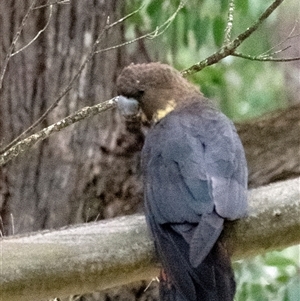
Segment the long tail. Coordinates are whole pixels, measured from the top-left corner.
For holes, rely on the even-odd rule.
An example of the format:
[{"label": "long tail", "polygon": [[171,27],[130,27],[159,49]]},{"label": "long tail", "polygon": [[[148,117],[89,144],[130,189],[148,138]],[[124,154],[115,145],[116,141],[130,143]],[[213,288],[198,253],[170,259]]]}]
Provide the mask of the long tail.
[{"label": "long tail", "polygon": [[232,301],[235,294],[235,284],[233,271],[231,265],[230,259],[225,248],[220,241],[217,241],[211,250],[199,266],[193,268],[189,260],[189,245],[184,238],[173,230],[172,227],[162,228],[156,224],[157,228],[155,233],[156,239],[156,247],[158,254],[162,261],[164,269],[161,274],[160,285],[160,301]]}]

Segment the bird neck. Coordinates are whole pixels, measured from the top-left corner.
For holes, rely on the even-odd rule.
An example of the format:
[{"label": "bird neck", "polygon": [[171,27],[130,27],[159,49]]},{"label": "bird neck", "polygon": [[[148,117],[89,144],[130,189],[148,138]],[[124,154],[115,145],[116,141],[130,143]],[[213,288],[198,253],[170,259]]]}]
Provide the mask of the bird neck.
[{"label": "bird neck", "polygon": [[[145,114],[147,119],[154,123],[160,122],[159,121],[174,110],[185,105],[190,101],[196,97],[198,98],[201,94],[198,90],[192,90],[169,89],[165,90],[156,91],[156,97],[151,96],[152,102],[150,107],[146,106],[142,109]],[[151,103],[145,100],[145,104],[149,104]],[[176,93],[173,92],[176,91]]]}]

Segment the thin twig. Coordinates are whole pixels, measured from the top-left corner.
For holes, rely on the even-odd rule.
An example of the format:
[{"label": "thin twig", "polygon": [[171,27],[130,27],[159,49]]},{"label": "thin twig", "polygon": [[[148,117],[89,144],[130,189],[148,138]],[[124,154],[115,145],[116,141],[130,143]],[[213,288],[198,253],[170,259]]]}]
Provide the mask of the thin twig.
[{"label": "thin twig", "polygon": [[0,167],[6,163],[11,160],[15,157],[28,150],[39,141],[43,140],[49,137],[52,133],[58,132],[67,127],[77,122],[86,118],[91,117],[114,107],[115,107],[116,103],[116,98],[112,98],[112,99],[102,102],[96,105],[90,107],[86,107],[63,119],[53,124],[30,136],[17,143],[12,147],[2,154],[0,156]]},{"label": "thin twig", "polygon": [[224,45],[228,44],[231,40],[231,37],[233,25],[233,15],[235,7],[234,2],[234,0],[230,0],[228,12],[227,23],[227,25],[225,29]]},{"label": "thin twig", "polygon": [[108,23],[110,22],[107,22],[107,24],[103,31],[101,32],[100,37],[104,34],[105,31],[123,22],[138,12],[143,8],[143,5],[134,11],[128,14],[122,18],[118,19],[118,20],[111,24]]},{"label": "thin twig", "polygon": [[187,76],[195,73],[200,71],[204,68],[208,66],[212,65],[218,62],[222,59],[228,56],[233,54],[238,46],[240,46],[242,42],[248,38],[252,33],[256,31],[263,21],[267,19],[270,15],[284,0],[275,0],[264,12],[254,24],[248,28],[242,33],[237,36],[234,40],[227,44],[223,45],[220,49],[204,60],[186,69],[181,72],[183,76]]},{"label": "thin twig", "polygon": [[297,25],[298,25],[298,21],[296,21],[292,29],[287,38],[283,40],[276,45],[273,46],[268,50],[261,55],[266,54],[270,54],[271,51],[276,48],[280,46],[289,40],[295,38],[295,37],[299,37],[300,34],[293,35],[293,34],[295,30]]},{"label": "thin twig", "polygon": [[253,25],[248,28],[236,38],[233,40],[232,45],[230,48],[233,53],[233,49],[235,49],[247,38],[254,32],[258,29],[258,28],[272,13],[284,0],[275,0],[265,11]]},{"label": "thin twig", "polygon": [[33,8],[33,10],[35,10],[43,8],[54,5],[61,5],[70,4],[70,0],[63,0],[59,1],[60,0],[52,2],[51,2],[44,5],[41,5]]},{"label": "thin twig", "polygon": [[150,282],[148,284],[144,290],[144,292],[146,292],[152,284],[154,282],[158,282],[159,284],[160,281],[158,277],[153,277],[155,278],[152,278]]},{"label": "thin twig", "polygon": [[267,61],[279,62],[288,62],[300,60],[300,57],[282,58],[275,58],[271,56],[263,56],[265,57],[259,56],[253,56],[240,53],[236,52],[232,53],[234,54],[230,54],[233,56],[254,61],[267,62]]},{"label": "thin twig", "polygon": [[255,55],[251,55],[240,53],[235,51],[232,55],[238,57],[254,61],[259,61],[264,62],[268,61],[279,62],[285,62],[296,61],[300,59],[300,57],[280,58],[275,58],[274,56],[287,50],[291,48],[292,46],[290,45],[278,50],[271,53],[271,51],[287,42],[287,41],[300,36],[300,34],[294,34],[295,28],[296,30],[296,25],[298,25],[298,21],[296,21],[293,27],[288,36],[277,44],[271,47],[271,48],[259,55],[253,56]]},{"label": "thin twig", "polygon": [[36,2],[36,0],[33,0],[30,6],[22,20],[21,24],[18,29],[16,35],[15,35],[11,44],[8,50],[8,52],[5,59],[0,76],[0,90],[2,89],[3,81],[6,71],[8,64],[16,44],[24,28],[28,18]]},{"label": "thin twig", "polygon": [[119,48],[136,42],[142,39],[146,39],[145,38],[149,39],[153,39],[159,36],[165,32],[173,21],[174,19],[177,15],[181,8],[182,9],[184,5],[184,3],[185,2],[181,1],[176,11],[161,25],[151,32],[143,35],[131,40],[120,44],[96,51],[95,54],[101,53],[107,51]]},{"label": "thin twig", "polygon": [[10,213],[11,223],[12,231],[12,235],[16,234],[15,233],[14,221],[14,217],[12,213]]},{"label": "thin twig", "polygon": [[33,39],[27,44],[20,49],[12,53],[11,56],[12,57],[20,52],[24,50],[28,47],[35,41],[37,40],[41,33],[43,33],[47,28],[50,23],[50,21],[52,17],[53,9],[53,5],[50,5],[49,8],[49,16],[46,24],[43,29],[41,29]]},{"label": "thin twig", "polygon": [[264,54],[258,55],[261,57],[273,57],[273,56],[283,52],[291,48],[292,46],[290,45],[288,46],[286,46],[286,47],[273,52],[274,53]]},{"label": "thin twig", "polygon": [[5,235],[4,225],[3,220],[1,214],[0,217],[0,238],[3,238]]}]

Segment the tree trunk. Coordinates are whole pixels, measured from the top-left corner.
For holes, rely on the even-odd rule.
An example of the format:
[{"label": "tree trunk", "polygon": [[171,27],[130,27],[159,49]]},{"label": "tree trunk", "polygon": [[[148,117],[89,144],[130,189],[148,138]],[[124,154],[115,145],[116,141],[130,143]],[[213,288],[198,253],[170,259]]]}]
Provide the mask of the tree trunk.
[{"label": "tree trunk", "polygon": [[[135,179],[137,174],[134,168],[139,160],[137,154],[126,156],[127,150],[123,145],[125,133],[121,124],[119,116],[114,110],[82,122],[40,143],[31,151],[7,164],[1,171],[1,214],[6,234],[27,232],[47,228],[55,228],[68,224],[110,217],[123,213],[135,211],[140,199],[141,188]],[[90,50],[94,41],[104,28],[109,16],[109,22],[115,22],[121,15],[118,1],[72,1],[67,5],[54,5],[53,12],[48,28],[27,48],[10,59],[1,92],[1,127],[0,138],[2,148],[42,115],[76,73],[80,65]],[[124,65],[122,51],[115,50],[95,55],[76,82],[74,87],[41,125],[46,126],[87,105],[91,105],[111,98],[114,93],[114,82],[120,67]],[[1,62],[3,62],[13,39],[29,6],[28,1],[1,1],[1,31],[2,41]],[[45,25],[49,15],[49,8],[40,8],[30,13],[15,49],[19,49],[29,42]],[[122,39],[122,27],[118,26],[104,33],[99,48],[103,48],[120,43]]]}]

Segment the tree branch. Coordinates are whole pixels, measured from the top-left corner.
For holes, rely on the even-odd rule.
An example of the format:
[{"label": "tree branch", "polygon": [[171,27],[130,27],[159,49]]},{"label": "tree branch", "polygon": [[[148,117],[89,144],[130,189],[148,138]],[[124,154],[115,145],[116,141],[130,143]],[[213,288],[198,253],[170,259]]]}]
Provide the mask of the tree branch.
[{"label": "tree branch", "polygon": [[273,50],[278,47],[281,46],[289,40],[300,36],[300,34],[294,34],[295,29],[298,22],[296,21],[294,26],[289,34],[285,39],[281,41],[276,45],[275,45],[268,50],[261,54],[256,56],[240,53],[236,51],[232,54],[234,56],[254,61],[259,61],[264,62],[268,61],[281,62],[288,62],[293,61],[300,60],[300,57],[280,58],[275,58],[274,55],[277,55],[291,48],[291,46],[289,45],[278,50],[274,51]]},{"label": "tree branch", "polygon": [[[144,215],[134,215],[99,222],[69,227],[54,231],[46,231],[19,236],[6,237],[1,240],[1,271],[0,286],[3,300],[9,301],[26,300],[30,301],[85,293],[105,289],[143,279],[149,279],[158,275],[158,265],[155,258],[153,245],[148,235]],[[250,212],[247,218],[234,222],[227,222],[222,238],[235,260],[300,243],[300,201],[299,186],[300,178],[278,183],[249,191]]]},{"label": "tree branch", "polygon": [[231,37],[233,25],[233,15],[235,7],[234,2],[234,0],[230,0],[229,5],[228,11],[227,24],[225,30],[224,45],[228,44],[231,41]]},{"label": "tree branch", "polygon": [[40,30],[38,32],[35,36],[35,37],[31,39],[28,43],[21,48],[12,53],[11,53],[10,57],[12,57],[19,53],[23,51],[28,47],[34,42],[35,42],[42,33],[46,30],[50,23],[52,16],[53,11],[53,7],[51,4],[49,7],[49,14],[48,19],[44,27]]},{"label": "tree branch", "polygon": [[278,62],[289,62],[293,61],[300,60],[300,57],[281,58],[275,58],[271,56],[253,56],[236,52],[235,51],[232,55],[236,57],[240,57],[241,58],[250,60],[255,61],[265,62],[269,61]]},{"label": "tree branch", "polygon": [[85,107],[79,110],[73,114],[64,118],[58,122],[53,124],[30,136],[17,143],[10,148],[2,154],[0,152],[0,167],[6,163],[22,153],[29,150],[31,148],[39,141],[41,141],[49,137],[52,133],[58,132],[67,127],[73,124],[86,118],[91,117],[114,107],[116,97],[106,101],[90,107]]},{"label": "tree branch", "polygon": [[226,36],[224,41],[229,43],[223,45],[219,50],[204,60],[182,71],[182,76],[187,76],[195,73],[200,71],[206,67],[214,64],[226,57],[233,54],[235,51],[242,43],[245,40],[254,32],[258,29],[258,28],[271,14],[284,0],[275,0],[264,12],[254,24],[248,28],[242,33],[237,36],[233,41],[229,42],[227,41]]},{"label": "tree branch", "polygon": [[39,9],[47,7],[54,5],[63,5],[70,4],[70,0],[58,0],[56,1],[55,1],[48,3],[44,5],[40,5],[33,8],[33,10]]},{"label": "tree branch", "polygon": [[33,0],[30,5],[30,6],[22,20],[21,24],[17,32],[13,38],[13,40],[10,46],[7,54],[3,64],[2,70],[0,70],[0,91],[1,91],[3,83],[3,81],[6,71],[9,61],[12,56],[13,51],[20,36],[24,28],[28,18],[33,9],[34,5],[35,7],[36,0]]},{"label": "tree branch", "polygon": [[93,54],[96,54],[104,52],[122,47],[136,42],[143,39],[153,39],[163,34],[169,27],[174,20],[178,13],[184,6],[185,2],[181,1],[178,6],[175,12],[163,23],[154,30],[150,32],[133,39],[120,44],[108,47],[108,48],[98,50]]}]

